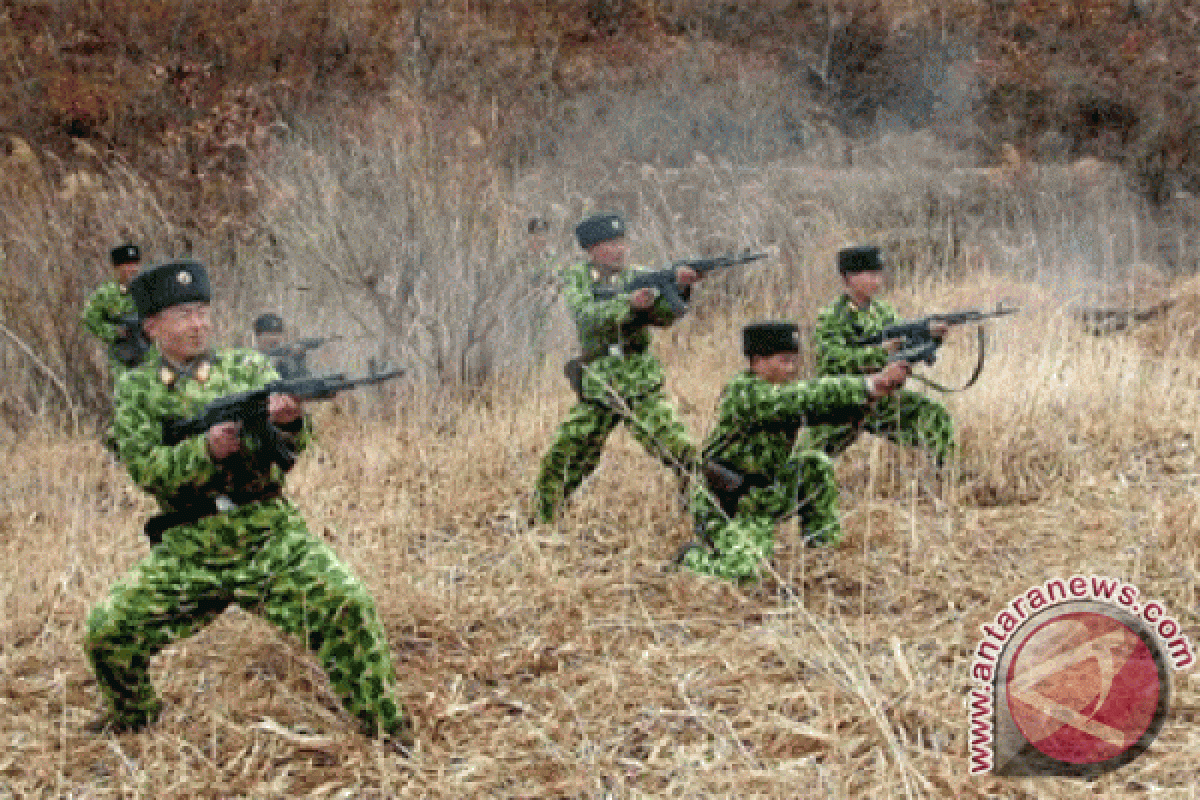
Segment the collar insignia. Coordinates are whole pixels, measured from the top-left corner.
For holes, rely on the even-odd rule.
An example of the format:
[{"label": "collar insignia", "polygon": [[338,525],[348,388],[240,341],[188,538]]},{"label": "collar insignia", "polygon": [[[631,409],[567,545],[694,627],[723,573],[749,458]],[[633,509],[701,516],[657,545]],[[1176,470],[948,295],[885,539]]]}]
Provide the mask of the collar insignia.
[{"label": "collar insignia", "polygon": [[211,376],[212,368],[212,363],[208,356],[203,356],[190,364],[177,368],[165,362],[161,365],[159,371],[159,377],[162,383],[170,389],[179,383],[181,379],[188,377],[200,384],[206,383]]}]

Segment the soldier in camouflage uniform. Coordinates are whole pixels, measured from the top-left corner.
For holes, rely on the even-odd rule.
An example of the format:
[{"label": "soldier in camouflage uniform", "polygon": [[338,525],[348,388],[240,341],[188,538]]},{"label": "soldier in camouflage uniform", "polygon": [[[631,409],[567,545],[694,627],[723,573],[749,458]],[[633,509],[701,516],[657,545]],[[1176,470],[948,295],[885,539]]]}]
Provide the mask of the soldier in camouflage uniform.
[{"label": "soldier in camouflage uniform", "polygon": [[80,319],[88,332],[101,341],[107,349],[111,372],[114,382],[125,371],[139,364],[148,347],[140,328],[131,322],[136,316],[136,309],[128,290],[129,283],[141,268],[141,250],[134,244],[124,244],[112,249],[110,256],[115,278],[102,284],[89,296]]},{"label": "soldier in camouflage uniform", "polygon": [[[250,350],[210,351],[209,283],[202,265],[184,260],[146,269],[135,278],[130,288],[147,333],[158,349],[142,366],[123,375],[116,388],[114,428],[119,455],[134,481],[157,500],[163,513],[146,524],[153,545],[150,552],[88,617],[85,650],[112,711],[105,724],[119,730],[138,729],[156,720],[162,705],[147,676],[150,659],[162,648],[201,629],[232,603],[259,614],[314,651],[345,708],[358,719],[365,731],[401,745],[411,740],[410,724],[398,700],[390,654],[370,595],[323,541],[310,535],[299,512],[282,494],[285,476],[277,463],[264,466],[253,457],[256,443],[241,436],[239,422],[224,422],[170,447],[163,443],[163,425],[168,418],[190,418],[215,398],[261,387],[278,376],[263,356]],[[294,397],[276,394],[269,397],[269,419],[296,451],[306,447],[311,433],[300,403]]]},{"label": "soldier in camouflage uniform", "polygon": [[[831,306],[819,312],[813,337],[816,350],[817,371],[819,375],[859,374],[881,369],[902,343],[892,339],[880,345],[856,345],[863,338],[881,332],[883,328],[899,321],[896,311],[887,303],[875,298],[882,284],[882,264],[878,248],[871,246],[846,248],[838,253],[838,266],[846,291]],[[953,421],[943,405],[916,392],[904,390],[879,402],[859,425],[823,425],[809,429],[806,434],[812,444],[832,456],[838,455],[853,443],[862,430],[885,437],[898,444],[923,447],[930,453],[939,467],[950,462],[955,450]],[[947,328],[943,323],[930,327],[937,339],[945,335]]]},{"label": "soldier in camouflage uniform", "polygon": [[268,356],[273,352],[284,345],[284,323],[280,315],[268,312],[260,315],[253,322],[253,347],[261,353]]},{"label": "soldier in camouflage uniform", "polygon": [[908,373],[908,364],[894,363],[875,375],[827,377],[799,382],[799,333],[793,323],[769,322],[749,325],[743,331],[743,348],[750,366],[724,386],[718,405],[716,425],[706,441],[703,453],[707,464],[715,464],[727,471],[724,486],[712,480],[692,486],[690,507],[698,538],[681,553],[677,562],[697,572],[736,581],[755,581],[773,552],[776,526],[793,514],[798,515],[803,537],[810,544],[836,545],[842,535],[838,514],[838,486],[830,458],[818,450],[807,449],[801,432],[804,426],[820,421],[853,422],[868,413],[871,405],[901,385]]},{"label": "soldier in camouflage uniform", "polygon": [[[543,457],[535,488],[535,516],[542,522],[552,522],[561,504],[598,465],[605,441],[619,422],[624,422],[641,445],[682,476],[691,472],[696,448],[662,392],[664,373],[659,361],[650,353],[650,326],[666,327],[674,321],[676,315],[655,289],[646,288],[601,299],[594,296],[596,287],[622,287],[636,269],[625,266],[628,252],[623,218],[615,214],[599,214],[586,219],[576,227],[576,237],[589,259],[562,271],[564,297],[575,322],[583,352],[571,379],[579,398],[558,429],[550,448]],[[679,268],[676,278],[685,297],[699,276],[690,268]]]},{"label": "soldier in camouflage uniform", "polygon": [[308,351],[317,349],[328,341],[341,338],[340,336],[299,339],[285,344],[284,322],[277,313],[265,313],[256,318],[254,324],[254,348],[269,358],[271,364],[283,379],[288,380],[313,377],[307,362]]}]

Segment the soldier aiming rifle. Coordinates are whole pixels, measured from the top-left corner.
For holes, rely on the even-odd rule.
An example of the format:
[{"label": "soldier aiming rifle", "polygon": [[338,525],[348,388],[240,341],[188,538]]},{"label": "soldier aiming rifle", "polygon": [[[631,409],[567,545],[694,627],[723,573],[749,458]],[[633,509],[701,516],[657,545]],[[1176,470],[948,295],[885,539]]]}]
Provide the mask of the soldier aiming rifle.
[{"label": "soldier aiming rifle", "polygon": [[662,391],[665,376],[661,365],[650,351],[650,327],[666,327],[687,312],[691,289],[706,271],[762,257],[758,255],[710,262],[682,262],[666,270],[650,272],[629,266],[625,222],[619,214],[598,214],[581,221],[575,231],[579,245],[587,254],[587,260],[563,270],[563,295],[576,324],[582,355],[568,362],[564,370],[578,398],[543,458],[536,482],[533,515],[537,521],[553,522],[561,504],[598,465],[606,439],[622,421],[635,439],[685,481],[695,469],[696,448]]},{"label": "soldier aiming rifle", "polygon": [[254,325],[254,348],[269,358],[278,373],[285,379],[311,377],[307,361],[308,353],[332,341],[339,341],[345,338],[340,335],[302,338],[285,344],[285,332],[283,320],[277,313],[265,313],[256,318]]},{"label": "soldier aiming rifle", "polygon": [[[110,711],[92,726],[97,730],[137,730],[153,723],[163,708],[148,675],[153,655],[208,624],[232,604],[258,614],[301,641],[319,660],[337,697],[365,732],[403,751],[412,741],[411,725],[399,700],[390,652],[371,596],[326,543],[310,534],[299,511],[283,494],[288,465],[310,440],[311,424],[303,410],[302,399],[351,387],[345,380],[284,384],[264,356],[251,350],[211,350],[210,288],[206,269],[194,261],[173,261],[144,270],[130,283],[130,293],[159,356],[124,374],[116,385],[114,431],[118,456],[137,485],[155,497],[162,512],[147,532],[156,540],[147,556],[88,615],[84,647]],[[271,457],[263,457],[262,430],[277,438]]]},{"label": "soldier aiming rifle", "polygon": [[[892,306],[876,297],[883,284],[883,263],[877,246],[858,246],[843,249],[837,253],[837,268],[843,283],[843,295],[819,313],[813,335],[818,375],[826,376],[870,373],[898,360],[910,363],[919,359],[929,363],[952,324],[957,324],[955,318],[935,316],[903,324]],[[910,390],[902,389],[876,402],[869,413],[856,425],[818,425],[805,431],[812,445],[835,457],[849,447],[863,431],[881,435],[898,444],[921,447],[929,453],[939,468],[951,462],[956,450],[952,419],[943,404]],[[1003,307],[990,316],[1012,313]]]}]

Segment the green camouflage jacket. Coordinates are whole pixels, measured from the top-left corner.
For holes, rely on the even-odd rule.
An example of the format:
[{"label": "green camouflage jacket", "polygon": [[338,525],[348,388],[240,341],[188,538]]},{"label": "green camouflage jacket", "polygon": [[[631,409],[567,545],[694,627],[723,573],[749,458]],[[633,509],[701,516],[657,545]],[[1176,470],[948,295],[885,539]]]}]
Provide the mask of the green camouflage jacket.
[{"label": "green camouflage jacket", "polygon": [[775,385],[747,370],[735,376],[724,388],[718,402],[716,425],[705,442],[704,456],[745,475],[773,476],[780,472],[791,455],[800,429],[808,425],[853,422],[865,413],[870,402],[865,379],[857,376],[824,377]]},{"label": "green camouflage jacket", "polygon": [[880,332],[885,327],[899,321],[895,310],[885,302],[874,298],[866,309],[859,309],[848,296],[842,295],[838,300],[818,314],[813,337],[816,353],[816,368],[818,375],[835,375],[862,374],[878,371],[886,366],[889,355],[882,346],[864,346],[853,344],[859,339]]},{"label": "green camouflage jacket", "polygon": [[623,397],[643,396],[661,387],[664,377],[661,365],[649,351],[651,339],[648,326],[666,327],[676,320],[666,300],[660,296],[649,311],[636,311],[631,308],[627,293],[601,299],[596,298],[593,290],[598,286],[621,286],[640,268],[630,267],[605,282],[591,264],[582,261],[561,272],[564,299],[575,322],[584,360],[589,364],[583,375],[583,393],[586,398],[599,400],[607,397],[610,391]]},{"label": "green camouflage jacket", "polygon": [[128,331],[125,337],[119,336],[118,329],[121,325],[116,319],[123,316],[136,316],[136,309],[132,296],[114,281],[108,281],[96,289],[89,298],[81,315],[82,324],[94,336],[106,345],[110,365],[114,378],[131,367],[123,359],[143,358],[148,344],[139,331],[131,337]]},{"label": "green camouflage jacket", "polygon": [[[225,350],[212,355],[204,382],[184,375],[168,384],[175,374],[153,350],[141,366],[123,373],[115,387],[113,432],[119,456],[136,484],[155,497],[163,511],[178,510],[178,504],[199,496],[210,498],[233,492],[261,492],[276,486],[281,488],[285,477],[278,465],[272,464],[267,472],[257,472],[249,477],[240,467],[245,457],[237,453],[219,464],[209,457],[204,433],[170,446],[164,445],[163,422],[169,418],[187,418],[195,415],[210,401],[229,394],[260,388],[278,377],[266,358],[254,350]],[[307,418],[291,438],[296,453],[304,449],[311,438]],[[252,450],[254,445],[243,438],[243,447]]]},{"label": "green camouflage jacket", "polygon": [[116,281],[107,281],[99,286],[90,296],[81,315],[81,320],[87,331],[107,345],[112,345],[118,338],[118,324],[115,318],[127,315],[136,315],[136,309],[132,296],[121,288]]}]

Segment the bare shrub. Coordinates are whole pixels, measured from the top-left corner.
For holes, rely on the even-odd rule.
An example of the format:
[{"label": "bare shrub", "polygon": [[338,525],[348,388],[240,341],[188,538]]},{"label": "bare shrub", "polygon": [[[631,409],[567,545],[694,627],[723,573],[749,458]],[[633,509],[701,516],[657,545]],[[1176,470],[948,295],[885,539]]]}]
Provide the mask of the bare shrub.
[{"label": "bare shrub", "polygon": [[12,180],[0,181],[0,326],[0,363],[6,383],[0,395],[0,415],[11,425],[26,425],[32,417],[70,418],[78,424],[81,415],[105,409],[110,387],[104,352],[81,328],[79,318],[83,303],[98,283],[112,278],[108,250],[119,241],[132,240],[142,246],[147,261],[175,251],[182,243],[179,230],[170,223],[154,193],[131,173],[116,166],[66,172],[31,160],[23,173],[11,172]]},{"label": "bare shrub", "polygon": [[422,366],[426,376],[450,384],[477,386],[501,369],[519,369],[529,365],[531,332],[546,312],[546,264],[532,259],[544,256],[522,252],[525,219],[516,214],[505,179],[482,159],[450,162],[437,155],[429,139],[407,137],[381,125],[360,133],[320,131],[281,147],[266,171],[273,198],[264,211],[263,224],[277,240],[278,262],[260,274],[264,280],[306,287],[304,303],[323,307],[381,337],[405,357]]}]

